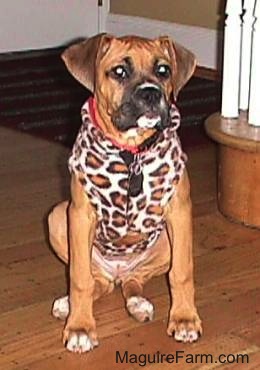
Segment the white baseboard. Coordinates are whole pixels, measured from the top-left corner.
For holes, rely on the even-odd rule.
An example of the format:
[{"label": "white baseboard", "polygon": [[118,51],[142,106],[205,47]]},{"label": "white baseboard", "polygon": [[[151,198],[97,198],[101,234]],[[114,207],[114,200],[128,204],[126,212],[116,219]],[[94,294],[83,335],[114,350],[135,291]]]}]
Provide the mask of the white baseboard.
[{"label": "white baseboard", "polygon": [[213,69],[217,69],[218,63],[218,54],[219,40],[221,40],[221,35],[218,31],[210,29],[199,27],[185,25],[160,21],[138,17],[120,15],[109,13],[107,17],[106,28],[108,33],[111,33],[117,36],[121,35],[132,34],[147,37],[156,37],[162,35],[167,35],[190,50],[196,55],[198,64],[200,66]]}]

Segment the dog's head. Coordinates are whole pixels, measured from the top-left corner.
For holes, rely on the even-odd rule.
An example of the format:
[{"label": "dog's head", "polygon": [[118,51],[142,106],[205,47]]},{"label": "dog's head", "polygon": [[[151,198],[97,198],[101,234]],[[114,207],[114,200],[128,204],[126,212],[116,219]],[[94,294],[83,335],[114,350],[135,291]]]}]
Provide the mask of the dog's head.
[{"label": "dog's head", "polygon": [[101,34],[66,49],[62,56],[68,69],[74,77],[93,93],[96,101],[98,114],[104,132],[120,142],[129,142],[139,145],[157,130],[161,130],[169,125],[169,111],[172,100],[176,98],[180,90],[193,74],[196,64],[194,55],[189,51],[176,43],[172,42],[167,36],[152,40],[134,36],[127,36],[118,38],[105,34]]}]

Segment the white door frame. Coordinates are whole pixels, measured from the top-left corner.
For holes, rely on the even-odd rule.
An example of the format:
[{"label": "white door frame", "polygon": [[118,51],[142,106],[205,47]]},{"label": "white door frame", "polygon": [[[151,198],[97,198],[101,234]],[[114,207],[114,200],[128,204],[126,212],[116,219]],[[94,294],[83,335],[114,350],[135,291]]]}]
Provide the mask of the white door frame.
[{"label": "white door frame", "polygon": [[107,22],[108,16],[110,9],[110,0],[99,0],[100,4],[99,7],[99,11],[98,18],[99,16],[98,25],[98,29],[99,33],[107,32]]}]

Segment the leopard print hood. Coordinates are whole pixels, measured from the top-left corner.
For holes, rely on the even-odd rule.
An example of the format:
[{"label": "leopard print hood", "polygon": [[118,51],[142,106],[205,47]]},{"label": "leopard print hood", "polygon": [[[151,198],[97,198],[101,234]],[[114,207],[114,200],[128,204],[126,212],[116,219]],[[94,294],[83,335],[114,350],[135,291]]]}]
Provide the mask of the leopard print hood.
[{"label": "leopard print hood", "polygon": [[[118,147],[107,138],[98,127],[94,117],[93,99],[89,99],[82,107],[82,125],[80,129],[68,162],[70,172],[80,176],[82,184],[92,205],[96,209],[98,220],[94,245],[103,256],[123,256],[135,253],[140,253],[148,248],[152,247],[159,237],[165,225],[164,208],[174,195],[177,185],[185,167],[186,156],[182,151],[179,139],[176,130],[180,123],[180,116],[176,107],[173,103],[170,110],[171,124],[160,133],[157,139],[147,150],[134,154],[132,164],[128,167],[122,156],[122,148]],[[116,241],[122,238],[131,232],[147,234],[147,240],[133,245],[117,245]],[[132,195],[129,189],[132,173],[142,176],[142,187],[140,193]]]}]

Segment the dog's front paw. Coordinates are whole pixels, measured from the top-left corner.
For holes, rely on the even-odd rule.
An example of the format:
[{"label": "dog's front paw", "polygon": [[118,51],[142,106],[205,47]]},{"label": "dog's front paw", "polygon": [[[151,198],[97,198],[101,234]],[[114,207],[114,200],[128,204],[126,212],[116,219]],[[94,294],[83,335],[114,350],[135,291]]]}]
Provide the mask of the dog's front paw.
[{"label": "dog's front paw", "polygon": [[151,303],[146,299],[140,296],[133,296],[129,298],[128,297],[126,305],[128,310],[128,311],[137,321],[141,322],[150,321],[153,319],[154,313],[154,307],[152,303]]},{"label": "dog's front paw", "polygon": [[94,349],[99,344],[97,338],[96,333],[94,332],[87,333],[85,330],[71,330],[65,329],[63,335],[63,340],[64,344],[68,350],[72,352],[81,354],[87,352]]},{"label": "dog's front paw", "polygon": [[191,315],[171,314],[167,330],[167,334],[170,336],[174,336],[175,340],[179,342],[190,343],[197,341],[199,337],[202,333],[201,321],[197,313]]}]

